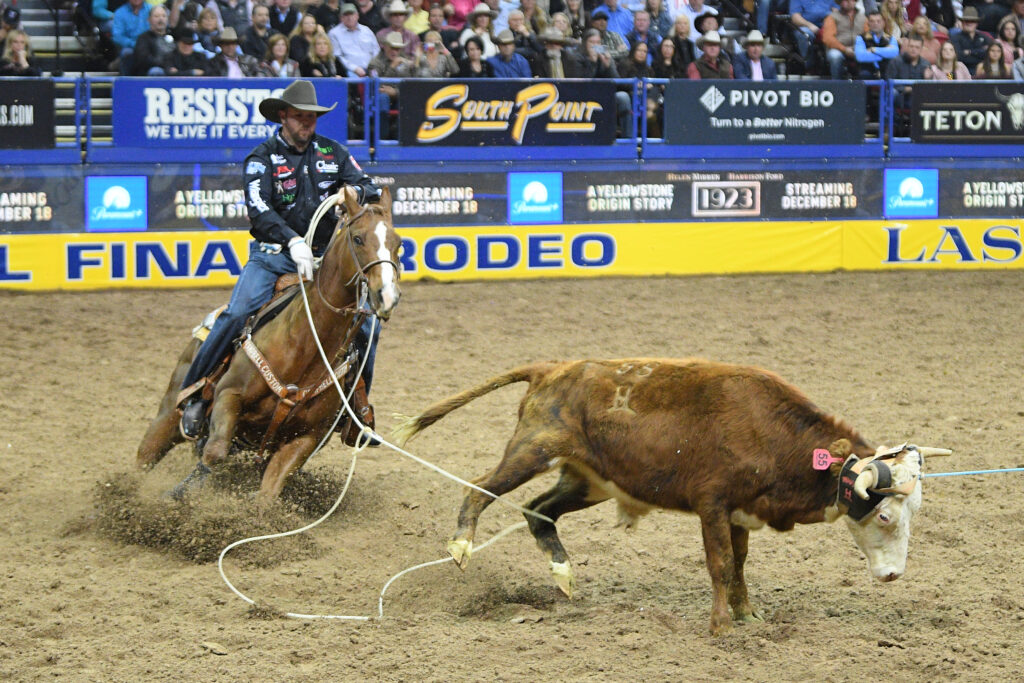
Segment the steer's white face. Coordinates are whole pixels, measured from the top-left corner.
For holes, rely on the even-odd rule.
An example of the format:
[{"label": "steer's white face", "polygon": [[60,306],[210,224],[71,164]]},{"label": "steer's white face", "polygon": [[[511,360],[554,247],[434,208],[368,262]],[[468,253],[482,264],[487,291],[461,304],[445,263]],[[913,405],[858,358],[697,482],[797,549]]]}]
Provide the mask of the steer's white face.
[{"label": "steer's white face", "polygon": [[876,579],[885,582],[897,579],[904,574],[910,536],[910,526],[914,513],[921,507],[922,495],[920,479],[921,469],[921,457],[916,451],[908,451],[889,463],[891,469],[894,488],[911,481],[917,482],[909,495],[896,494],[886,497],[873,512],[858,523],[844,514],[844,519],[857,545],[866,556],[869,570]]}]

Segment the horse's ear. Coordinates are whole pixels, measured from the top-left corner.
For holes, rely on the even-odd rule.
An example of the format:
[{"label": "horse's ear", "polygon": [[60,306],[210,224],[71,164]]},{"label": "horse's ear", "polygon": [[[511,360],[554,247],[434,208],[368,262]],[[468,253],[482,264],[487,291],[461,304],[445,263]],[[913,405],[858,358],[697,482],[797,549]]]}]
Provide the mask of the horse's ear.
[{"label": "horse's ear", "polygon": [[383,209],[389,213],[391,212],[392,204],[392,198],[389,187],[385,186],[382,190],[381,198],[380,198],[379,202]]},{"label": "horse's ear", "polygon": [[343,202],[345,210],[349,217],[355,216],[359,213],[360,209],[357,192],[353,186],[345,186],[343,189],[344,195]]}]

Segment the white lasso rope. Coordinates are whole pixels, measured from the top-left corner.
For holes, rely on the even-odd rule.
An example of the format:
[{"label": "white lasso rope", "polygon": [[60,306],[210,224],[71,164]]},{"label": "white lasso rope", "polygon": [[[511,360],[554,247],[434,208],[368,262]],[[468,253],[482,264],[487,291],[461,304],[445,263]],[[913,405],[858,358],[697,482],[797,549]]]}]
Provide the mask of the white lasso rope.
[{"label": "white lasso rope", "polygon": [[[332,427],[326,433],[309,457],[315,456],[327,442],[345,412],[360,428],[357,443],[343,489],[332,507],[318,519],[303,527],[289,531],[252,537],[233,542],[223,549],[218,558],[218,570],[222,579],[233,593],[250,605],[256,605],[255,601],[242,593],[228,579],[223,567],[224,556],[233,548],[252,542],[275,539],[299,534],[314,528],[332,515],[343,500],[353,476],[358,455],[373,439],[435,472],[460,484],[486,494],[495,500],[523,513],[548,522],[554,523],[549,517],[522,507],[470,482],[466,481],[427,461],[389,442],[363,423],[351,408],[350,401],[355,384],[347,397],[322,346],[312,316],[306,291],[300,277],[300,289],[308,322],[313,333],[313,337],[322,360],[342,401],[344,409],[339,412]],[[410,567],[391,577],[384,585],[379,594],[377,619],[382,619],[384,594],[393,582],[404,575],[419,569],[452,561],[450,556]],[[340,202],[341,192],[325,199],[313,214],[306,236],[307,243],[311,244],[315,227],[330,208]],[[354,615],[327,615],[286,612],[283,616],[299,619],[310,619],[368,621],[375,617]],[[475,554],[508,534],[526,526],[526,522],[520,522],[503,530],[474,549]],[[366,289],[360,292],[358,304],[360,308],[365,304]],[[361,376],[369,354],[364,354],[357,376]],[[373,315],[369,340],[376,331],[377,318]]]}]

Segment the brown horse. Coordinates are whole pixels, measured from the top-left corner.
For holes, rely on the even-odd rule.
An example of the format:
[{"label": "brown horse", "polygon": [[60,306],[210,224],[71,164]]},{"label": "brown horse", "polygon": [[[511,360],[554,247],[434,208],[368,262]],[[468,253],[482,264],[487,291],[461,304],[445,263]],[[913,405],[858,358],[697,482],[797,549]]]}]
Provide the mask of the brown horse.
[{"label": "brown horse", "polygon": [[[269,380],[241,347],[237,349],[225,374],[217,383],[212,399],[209,437],[202,449],[201,459],[186,488],[199,484],[209,468],[225,458],[232,446],[266,443],[268,455],[259,495],[265,502],[278,497],[288,476],[302,466],[344,408],[320,356],[300,292],[279,315],[253,333],[252,339],[265,361],[259,363],[270,372]],[[386,188],[379,203],[360,207],[353,188],[344,188],[336,197],[345,212],[312,282],[305,283],[310,311],[325,354],[334,362],[344,357],[362,317],[358,310],[361,288],[374,315],[387,321],[400,298],[398,255],[402,242],[392,226],[391,195]],[[185,440],[178,428],[180,413],[177,407],[180,385],[201,342],[194,338],[180,357],[160,407],[137,451],[137,466],[146,469],[153,467],[173,446]],[[327,382],[326,390],[313,392]],[[270,388],[277,381],[277,393]]]}]

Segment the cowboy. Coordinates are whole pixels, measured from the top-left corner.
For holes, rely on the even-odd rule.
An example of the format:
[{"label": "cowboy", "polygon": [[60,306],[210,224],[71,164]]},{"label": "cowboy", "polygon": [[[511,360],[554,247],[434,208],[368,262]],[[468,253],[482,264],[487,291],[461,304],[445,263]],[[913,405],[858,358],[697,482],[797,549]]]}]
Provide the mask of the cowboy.
[{"label": "cowboy", "polygon": [[[183,389],[195,389],[185,400],[180,427],[185,438],[196,439],[204,428],[209,401],[203,398],[206,379],[230,352],[232,341],[239,336],[247,318],[271,298],[278,275],[297,272],[305,280],[313,279],[314,255],[323,253],[333,233],[334,218],[326,215],[317,226],[311,249],[304,238],[310,219],[322,201],[346,185],[354,186],[361,204],[378,201],[381,191],[339,142],[316,133],[317,118],[335,109],[318,105],[314,86],[310,81],[296,80],[284,90],[279,98],[270,97],[260,102],[259,111],[268,121],[281,124],[276,133],[249,153],[244,164],[245,197],[254,241],[250,242],[249,257],[233,290],[228,306],[220,315],[196,354],[182,384]],[[362,376],[367,392],[371,384],[377,337],[370,339],[370,331],[380,327],[370,315],[364,322],[354,342],[365,360]],[[372,409],[357,390],[354,408],[364,424],[373,427]]]},{"label": "cowboy", "polygon": [[399,34],[405,44],[403,52],[406,57],[411,58],[415,56],[420,46],[420,38],[404,26],[409,12],[403,0],[394,0],[387,8],[387,19],[389,26],[376,32],[376,37],[381,46],[385,45],[386,38],[393,33]]},{"label": "cowboy", "polygon": [[211,75],[233,78],[254,77],[259,76],[259,63],[256,58],[246,54],[239,48],[239,40],[234,28],[228,26],[213,40],[219,51],[210,61]]},{"label": "cowboy", "polygon": [[516,52],[515,43],[515,38],[509,29],[505,29],[496,36],[495,41],[498,46],[499,54],[488,59],[492,66],[496,78],[531,78],[533,75],[529,64],[525,58]]},{"label": "cowboy", "polygon": [[959,61],[963,62],[970,72],[974,73],[979,63],[984,60],[987,52],[988,46],[992,41],[989,37],[978,31],[979,21],[979,12],[974,6],[964,8],[961,18],[961,31],[951,36],[950,39],[956,50]]},{"label": "cowboy", "polygon": [[757,81],[778,80],[776,65],[773,60],[763,55],[765,39],[761,31],[756,29],[749,32],[744,42],[744,52],[734,58],[734,77],[738,80],[752,80]]},{"label": "cowboy", "polygon": [[688,65],[688,78],[692,80],[709,79],[733,79],[733,71],[730,62],[721,56],[721,38],[718,31],[711,30],[701,36],[697,42],[697,47],[703,50],[702,57]]}]

